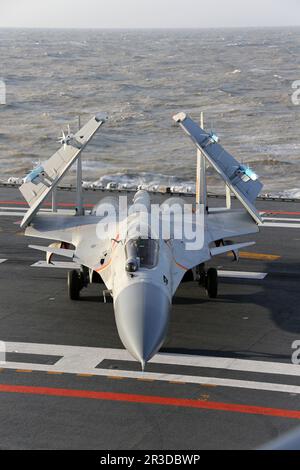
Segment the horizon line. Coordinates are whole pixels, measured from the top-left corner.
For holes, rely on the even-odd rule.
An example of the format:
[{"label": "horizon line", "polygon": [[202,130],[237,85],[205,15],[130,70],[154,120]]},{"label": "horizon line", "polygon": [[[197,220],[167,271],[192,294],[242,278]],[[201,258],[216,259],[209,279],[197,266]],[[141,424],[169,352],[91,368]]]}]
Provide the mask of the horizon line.
[{"label": "horizon line", "polygon": [[136,30],[202,30],[207,30],[216,29],[220,30],[229,29],[275,29],[300,28],[300,24],[293,25],[258,25],[236,26],[192,26],[188,27],[182,26],[162,26],[156,27],[152,26],[142,27],[96,27],[74,26],[75,27],[67,26],[64,27],[60,26],[1,26],[0,24],[0,29],[15,29],[54,30],[107,30],[125,31]]}]

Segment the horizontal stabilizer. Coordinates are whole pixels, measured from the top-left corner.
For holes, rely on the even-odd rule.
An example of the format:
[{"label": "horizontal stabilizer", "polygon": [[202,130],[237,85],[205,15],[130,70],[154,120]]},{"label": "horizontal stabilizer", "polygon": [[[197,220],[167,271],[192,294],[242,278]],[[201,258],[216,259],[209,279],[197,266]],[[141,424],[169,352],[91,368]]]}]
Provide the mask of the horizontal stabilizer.
[{"label": "horizontal stabilizer", "polygon": [[80,264],[72,262],[64,261],[66,262],[54,261],[50,263],[52,264],[49,264],[45,261],[41,260],[31,265],[31,267],[46,268],[53,268],[71,270],[76,269],[80,269]]},{"label": "horizontal stabilizer", "polygon": [[30,206],[30,208],[21,222],[21,229],[29,224],[32,219],[39,209],[44,200],[52,191],[67,171],[77,159],[82,151],[92,138],[97,131],[106,120],[108,118],[103,114],[97,114],[84,126],[75,134],[64,136],[63,146],[51,157],[44,163],[33,170],[24,178],[24,182],[20,188],[21,193]]},{"label": "horizontal stabilizer", "polygon": [[255,242],[245,242],[247,243],[234,244],[228,245],[212,248],[210,250],[211,256],[216,256],[230,252],[236,252],[244,248],[255,245]]},{"label": "horizontal stabilizer", "polygon": [[208,133],[184,113],[180,113],[172,118],[178,123],[189,136],[208,161],[219,174],[226,184],[232,191],[240,201],[252,217],[258,223],[262,223],[259,214],[254,205],[255,200],[263,186],[254,172],[247,166],[240,163],[219,144],[219,139],[217,135],[213,133]]},{"label": "horizontal stabilizer", "polygon": [[65,257],[73,259],[74,257],[74,250],[66,249],[59,248],[47,247],[36,245],[29,245],[29,248],[40,251]]}]

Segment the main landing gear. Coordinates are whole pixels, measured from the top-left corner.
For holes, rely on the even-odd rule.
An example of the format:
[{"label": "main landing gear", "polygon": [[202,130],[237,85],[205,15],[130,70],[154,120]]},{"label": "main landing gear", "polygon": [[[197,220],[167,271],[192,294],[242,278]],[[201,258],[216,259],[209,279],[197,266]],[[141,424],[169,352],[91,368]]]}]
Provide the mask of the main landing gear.
[{"label": "main landing gear", "polygon": [[84,275],[83,273],[76,270],[73,270],[68,272],[68,290],[69,298],[72,300],[79,300],[80,294],[80,292],[85,285],[84,280]]},{"label": "main landing gear", "polygon": [[208,297],[213,299],[217,298],[218,292],[218,276],[217,269],[213,268],[210,268],[206,271],[203,264],[198,267],[198,281],[200,286],[204,287],[208,296]]},{"label": "main landing gear", "polygon": [[[80,300],[80,293],[82,289],[87,287],[91,284],[95,283],[96,284],[103,284],[103,280],[99,274],[90,270],[86,266],[81,266],[81,270],[73,270],[68,272],[67,282],[68,286],[68,295],[71,300]],[[110,291],[103,291],[104,302],[106,302],[105,294],[110,293]],[[107,297],[110,298],[111,296]]]}]

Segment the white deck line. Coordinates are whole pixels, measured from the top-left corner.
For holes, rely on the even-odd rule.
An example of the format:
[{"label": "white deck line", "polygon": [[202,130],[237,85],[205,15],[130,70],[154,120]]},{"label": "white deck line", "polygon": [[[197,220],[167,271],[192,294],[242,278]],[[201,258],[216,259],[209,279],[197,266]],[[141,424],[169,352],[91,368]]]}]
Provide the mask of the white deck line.
[{"label": "white deck line", "polygon": [[[101,376],[113,375],[118,377],[137,378],[147,378],[152,380],[171,381],[205,384],[262,390],[269,390],[300,394],[300,386],[253,381],[207,377],[195,375],[137,372],[106,369],[96,369],[95,367],[105,359],[127,361],[133,360],[129,353],[123,349],[95,348],[29,343],[14,343],[6,342],[6,352],[14,352],[31,354],[63,356],[55,365],[49,365],[29,363],[11,362],[0,363],[0,368],[13,369],[27,369],[39,371],[54,371],[66,373],[89,374]],[[150,362],[154,364],[167,364],[171,365],[221,369],[229,371],[239,371],[300,377],[300,366],[295,364],[216,357],[173,354],[157,354]]]},{"label": "white deck line", "polygon": [[253,272],[233,271],[222,270],[218,270],[218,275],[223,278],[230,278],[251,279],[256,279],[261,280],[265,279],[268,274],[268,273]]},{"label": "white deck line", "polygon": [[[12,213],[22,213],[23,216],[29,209],[29,207],[17,207],[19,206],[12,207],[0,206],[0,214],[7,215],[9,216]],[[54,213],[51,208],[44,208],[39,211],[40,212],[45,213],[50,215],[54,214],[55,215],[60,215],[58,214],[65,215],[74,215],[75,213],[75,209],[57,209],[57,212]]]},{"label": "white deck line", "polygon": [[0,206],[0,210],[6,211],[10,212],[8,211],[21,211],[26,212],[28,209],[28,207],[21,207],[17,206],[11,207],[4,206]]},{"label": "white deck line", "polygon": [[219,378],[196,376],[169,374],[154,373],[126,371],[118,371],[110,369],[97,369],[81,368],[75,367],[71,369],[59,365],[54,366],[38,364],[20,363],[14,362],[16,363],[7,363],[1,366],[2,368],[11,369],[24,369],[36,371],[52,371],[65,373],[90,374],[98,376],[103,376],[118,377],[134,379],[145,379],[157,381],[200,384],[214,386],[239,388],[286,393],[300,395],[300,386],[275,383],[271,383],[252,381]]},{"label": "white deck line", "polygon": [[0,216],[13,217],[22,217],[24,216],[24,212],[17,211],[19,212],[0,211]]},{"label": "white deck line", "polygon": [[296,222],[300,223],[300,217],[296,218],[291,218],[281,217],[283,218],[277,217],[262,217],[262,220],[267,222],[270,221],[290,222]]},{"label": "white deck line", "polygon": [[275,228],[273,227],[286,228],[300,228],[300,223],[296,224],[297,223],[287,223],[277,222],[279,223],[267,222],[264,221],[258,226],[263,227],[268,227]]}]

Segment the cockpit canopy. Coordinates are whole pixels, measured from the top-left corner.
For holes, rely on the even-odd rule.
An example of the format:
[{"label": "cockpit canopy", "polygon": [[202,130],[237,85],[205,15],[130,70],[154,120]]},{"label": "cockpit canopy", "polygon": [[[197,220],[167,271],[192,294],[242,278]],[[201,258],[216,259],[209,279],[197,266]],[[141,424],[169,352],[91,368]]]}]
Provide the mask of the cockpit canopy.
[{"label": "cockpit canopy", "polygon": [[150,238],[146,239],[139,237],[137,238],[128,240],[125,246],[126,256],[126,269],[128,272],[132,272],[136,271],[140,268],[152,269],[156,266],[158,262],[159,244],[158,240],[155,240]]}]

